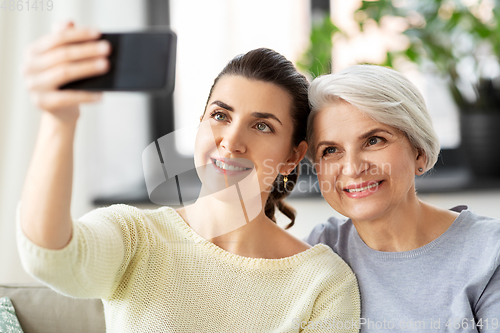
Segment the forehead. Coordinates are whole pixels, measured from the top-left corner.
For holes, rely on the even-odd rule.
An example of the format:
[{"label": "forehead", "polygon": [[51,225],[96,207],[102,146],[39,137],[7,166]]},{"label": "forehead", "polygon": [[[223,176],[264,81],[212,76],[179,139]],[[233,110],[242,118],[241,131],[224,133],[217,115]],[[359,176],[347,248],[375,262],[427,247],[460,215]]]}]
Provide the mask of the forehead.
[{"label": "forehead", "polygon": [[348,103],[343,101],[338,101],[320,109],[314,119],[313,128],[313,138],[316,143],[323,140],[330,140],[340,142],[351,140],[357,140],[359,136],[376,128],[398,132],[395,128],[377,121],[355,107]]},{"label": "forehead", "polygon": [[235,108],[235,111],[264,111],[274,113],[290,114],[292,99],[289,93],[277,85],[271,83],[235,75],[225,75],[219,79],[212,92],[209,102],[209,104],[214,101],[219,100]]},{"label": "forehead", "polygon": [[337,101],[320,109],[314,120],[314,130],[316,133],[332,131],[346,131],[348,127],[350,131],[360,129],[360,126],[366,126],[380,124],[366,114],[347,102],[341,101]]}]

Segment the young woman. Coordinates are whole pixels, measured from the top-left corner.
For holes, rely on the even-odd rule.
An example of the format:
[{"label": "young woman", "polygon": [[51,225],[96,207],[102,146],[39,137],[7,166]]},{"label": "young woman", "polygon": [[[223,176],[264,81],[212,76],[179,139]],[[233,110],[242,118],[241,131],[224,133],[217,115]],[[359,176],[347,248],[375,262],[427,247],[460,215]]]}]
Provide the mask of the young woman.
[{"label": "young woman", "polygon": [[97,42],[98,33],[68,25],[58,32],[47,36],[34,43],[30,50],[25,72],[31,94],[42,112],[40,131],[31,166],[28,173],[20,207],[19,248],[24,267],[30,274],[62,293],[76,297],[101,298],[104,304],[107,332],[274,332],[323,331],[358,332],[359,298],[356,280],[348,266],[325,245],[310,247],[278,227],[273,220],[275,207],[294,217],[281,200],[291,191],[296,174],[295,168],[306,152],[304,125],[308,115],[307,82],[283,56],[269,49],[256,49],[233,59],[217,77],[211,90],[196,139],[195,164],[202,183],[200,197],[193,205],[177,210],[167,207],[146,211],[122,204],[98,209],[77,220],[70,217],[73,140],[81,103],[97,100],[100,96],[93,93],[56,90],[63,83],[106,72],[108,65],[106,58],[111,49],[102,41]]},{"label": "young woman", "polygon": [[439,143],[421,94],[410,81],[394,70],[377,66],[359,65],[315,79],[311,85],[309,95],[312,107],[308,132],[309,156],[315,163],[323,196],[334,209],[350,219],[345,221],[333,218],[315,228],[308,239],[309,244],[326,243],[350,265],[358,278],[362,302],[361,332],[386,332],[390,331],[415,332],[498,332],[500,328],[500,221],[475,214],[464,205],[445,210],[419,200],[415,190],[415,176],[423,174],[434,166],[438,157]]}]

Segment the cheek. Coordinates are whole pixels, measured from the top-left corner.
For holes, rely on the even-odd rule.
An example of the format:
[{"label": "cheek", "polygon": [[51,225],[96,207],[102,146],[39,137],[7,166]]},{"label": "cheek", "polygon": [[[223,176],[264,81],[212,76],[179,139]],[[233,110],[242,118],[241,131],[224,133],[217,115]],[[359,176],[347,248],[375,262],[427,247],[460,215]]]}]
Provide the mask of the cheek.
[{"label": "cheek", "polygon": [[254,162],[259,164],[256,165],[258,172],[259,182],[261,183],[261,187],[264,192],[270,189],[274,183],[275,178],[284,170],[288,169],[289,166],[286,161],[286,156],[284,155],[282,150],[270,149],[272,150],[265,149],[257,156],[254,155]]},{"label": "cheek", "polygon": [[405,153],[398,150],[391,150],[387,150],[381,151],[372,155],[368,160],[370,164],[368,175],[372,177],[377,178],[377,176],[386,177],[398,177],[401,175],[401,171],[407,170],[407,157]]},{"label": "cheek", "polygon": [[273,185],[275,179],[279,172],[281,165],[276,158],[269,154],[262,158],[258,166],[259,181],[263,184],[264,188],[266,188]]},{"label": "cheek", "polygon": [[414,170],[414,165],[412,162],[412,158],[405,152],[400,152],[397,154],[392,154],[379,165],[379,170],[382,170],[383,174],[389,177],[393,186],[403,187],[405,188],[409,186],[414,183],[414,179],[415,175]]},{"label": "cheek", "polygon": [[320,188],[322,193],[330,193],[335,191],[335,187],[338,176],[338,172],[339,168],[337,163],[320,162],[316,164],[316,171]]},{"label": "cheek", "polygon": [[270,168],[272,168],[274,172],[278,173],[281,166],[286,165],[287,158],[287,154],[288,150],[281,148],[275,146],[265,141],[254,144],[252,151],[252,155],[256,162],[269,171]]},{"label": "cheek", "polygon": [[198,166],[206,164],[206,156],[208,153],[216,148],[216,143],[212,132],[209,127],[204,126],[200,126],[196,136],[195,143],[194,154],[195,166]]},{"label": "cheek", "polygon": [[393,172],[393,163],[387,162],[382,162],[384,163],[380,163],[379,167],[377,169],[378,173],[379,173],[382,175],[387,175],[392,176]]},{"label": "cheek", "polygon": [[397,155],[391,155],[392,159],[391,157],[390,163],[385,162],[386,166],[387,164],[386,169],[390,170],[394,175],[398,174],[407,173],[410,171],[410,173],[413,173],[413,171],[415,164],[414,164],[412,156],[411,156],[405,151],[401,152]]}]

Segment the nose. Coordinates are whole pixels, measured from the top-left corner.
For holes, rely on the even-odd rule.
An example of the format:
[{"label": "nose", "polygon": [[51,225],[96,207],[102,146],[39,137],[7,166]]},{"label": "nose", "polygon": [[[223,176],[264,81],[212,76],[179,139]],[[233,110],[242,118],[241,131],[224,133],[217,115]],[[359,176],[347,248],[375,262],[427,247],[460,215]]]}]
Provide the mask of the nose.
[{"label": "nose", "polygon": [[344,162],[342,166],[342,174],[352,178],[356,178],[363,174],[367,172],[370,166],[370,164],[363,158],[362,154],[354,152],[349,152],[351,153],[346,153]]},{"label": "nose", "polygon": [[222,131],[220,141],[219,148],[223,150],[228,153],[235,154],[242,154],[247,151],[247,147],[245,135],[244,130],[235,124],[236,125],[230,126]]}]

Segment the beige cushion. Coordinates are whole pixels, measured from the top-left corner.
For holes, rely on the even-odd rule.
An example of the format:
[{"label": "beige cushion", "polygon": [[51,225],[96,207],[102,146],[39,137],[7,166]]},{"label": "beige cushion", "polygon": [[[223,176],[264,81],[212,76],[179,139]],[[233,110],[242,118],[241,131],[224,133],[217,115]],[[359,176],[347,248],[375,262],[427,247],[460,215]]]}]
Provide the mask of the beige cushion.
[{"label": "beige cushion", "polygon": [[35,285],[0,285],[0,297],[6,296],[10,297],[20,323],[24,333],[99,333],[105,333],[105,325],[102,301],[98,299],[76,299],[64,296],[59,294],[47,287]]}]

